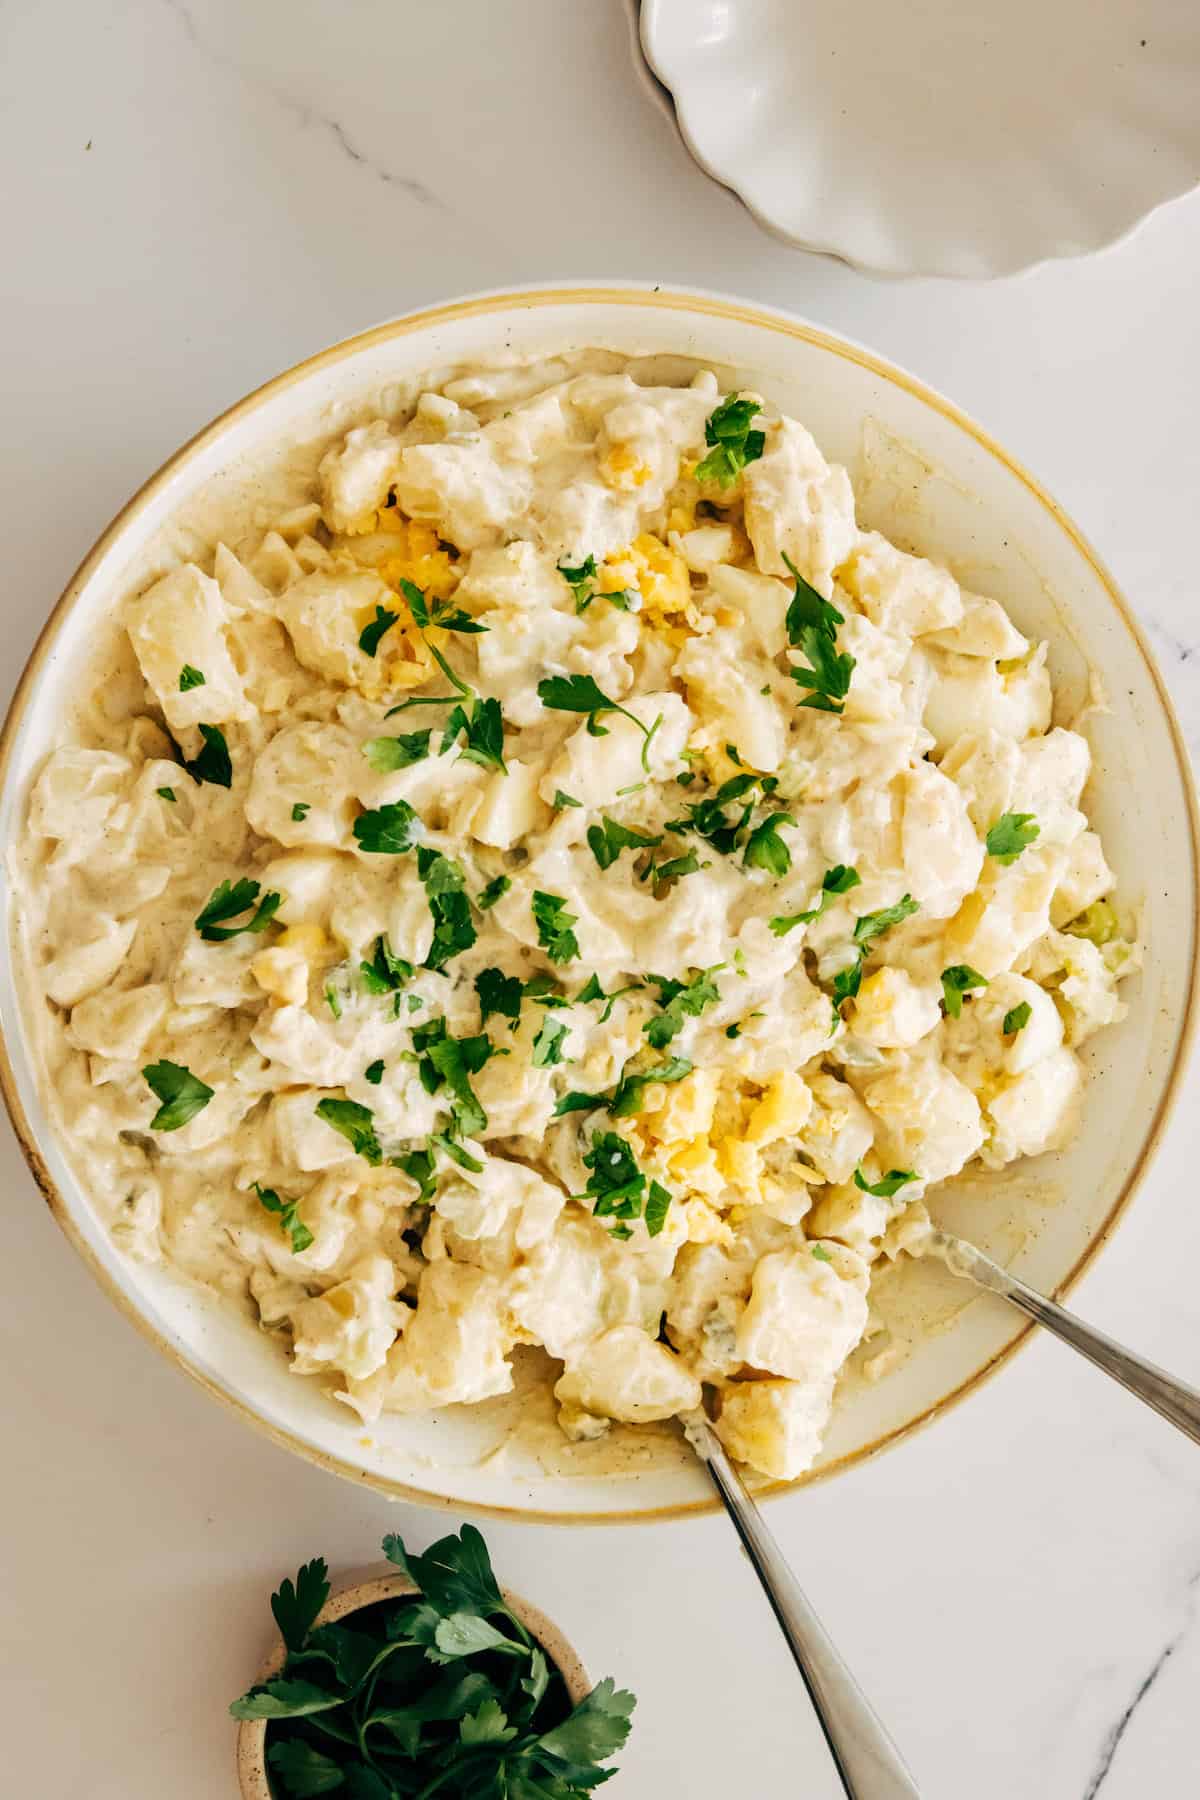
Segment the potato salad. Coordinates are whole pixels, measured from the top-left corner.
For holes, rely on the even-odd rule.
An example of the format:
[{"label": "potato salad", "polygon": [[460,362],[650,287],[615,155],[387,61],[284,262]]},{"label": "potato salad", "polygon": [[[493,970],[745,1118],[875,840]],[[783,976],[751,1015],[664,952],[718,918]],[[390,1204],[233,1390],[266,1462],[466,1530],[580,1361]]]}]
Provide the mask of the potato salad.
[{"label": "potato salad", "polygon": [[1137,958],[1108,899],[1115,880],[1081,804],[1090,768],[1086,737],[1055,722],[1045,645],[1027,641],[1000,603],[859,524],[849,476],[767,398],[675,361],[664,368],[607,358],[455,372],[314,447],[296,501],[178,544],[120,606],[117,660],[83,697],[34,784],[28,816],[24,952],[44,1025],[47,1086],[84,1185],[127,1254],[168,1264],[249,1307],[292,1364],[366,1421],[505,1394],[518,1345],[545,1349],[563,1430],[576,1441],[708,1406],[731,1454],[771,1478],[798,1477],[818,1453],[840,1369],[867,1332],[872,1267],[923,1245],[928,1191],[974,1163],[993,1170],[1064,1144],[1082,1101],[1081,1043],[1123,1013],[1116,982]]}]

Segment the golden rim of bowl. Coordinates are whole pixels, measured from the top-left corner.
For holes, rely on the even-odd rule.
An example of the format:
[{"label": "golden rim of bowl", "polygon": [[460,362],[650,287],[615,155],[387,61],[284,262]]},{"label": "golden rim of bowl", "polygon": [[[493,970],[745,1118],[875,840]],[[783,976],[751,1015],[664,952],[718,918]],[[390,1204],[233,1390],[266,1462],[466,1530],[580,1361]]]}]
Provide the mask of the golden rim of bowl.
[{"label": "golden rim of bowl", "polygon": [[[148,507],[176,475],[234,424],[295,383],[368,349],[448,322],[506,311],[570,305],[625,305],[736,321],[800,340],[859,366],[917,399],[968,435],[1016,478],[1068,538],[1107,592],[1145,664],[1167,722],[1188,807],[1193,890],[1200,871],[1200,821],[1188,754],[1168,691],[1138,621],[1110,573],[1081,531],[1039,482],[960,408],[905,371],[848,340],[774,310],[704,291],[643,289],[634,284],[490,291],[412,313],[338,342],[278,375],[227,409],[174,453],[119,511],[82,561],[47,618],[14,691],[0,735],[0,787],[4,786],[16,736],[42,669],[67,615],[102,559],[132,519]],[[720,1510],[716,1497],[637,1511],[551,1512],[462,1501],[390,1479],[313,1446],[266,1418],[211,1377],[167,1337],[123,1292],[85,1240],[47,1169],[17,1090],[8,1045],[0,1035],[0,1089],[22,1151],[54,1218],[113,1302],[138,1330],[212,1396],[273,1442],[326,1470],[398,1500],[508,1522],[569,1525],[638,1524],[698,1516]],[[1137,1163],[1099,1230],[1053,1295],[1066,1296],[1113,1234],[1158,1147],[1177,1094],[1196,1023],[1198,935],[1193,931],[1186,1000],[1171,1067]],[[902,1426],[793,1482],[774,1482],[756,1491],[762,1499],[817,1483],[876,1456],[976,1390],[1029,1339],[1034,1329],[1031,1321],[1016,1328],[1012,1339],[964,1382]]]}]

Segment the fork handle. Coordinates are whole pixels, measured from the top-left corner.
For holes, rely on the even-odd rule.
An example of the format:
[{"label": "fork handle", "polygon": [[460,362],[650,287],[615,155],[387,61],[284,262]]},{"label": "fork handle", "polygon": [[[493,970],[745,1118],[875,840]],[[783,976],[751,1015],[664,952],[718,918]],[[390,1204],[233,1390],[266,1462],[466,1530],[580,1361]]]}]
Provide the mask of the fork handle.
[{"label": "fork handle", "polygon": [[920,1800],[919,1792],[896,1747],[814,1612],[754,1501],[730,1461],[706,1417],[694,1414],[687,1420],[687,1434],[713,1480],[775,1614],[812,1701],[848,1800]]},{"label": "fork handle", "polygon": [[1001,1297],[1077,1351],[1196,1442],[1200,1444],[1200,1392],[1132,1352],[1011,1274],[967,1241],[940,1233],[937,1250],[951,1270]]}]

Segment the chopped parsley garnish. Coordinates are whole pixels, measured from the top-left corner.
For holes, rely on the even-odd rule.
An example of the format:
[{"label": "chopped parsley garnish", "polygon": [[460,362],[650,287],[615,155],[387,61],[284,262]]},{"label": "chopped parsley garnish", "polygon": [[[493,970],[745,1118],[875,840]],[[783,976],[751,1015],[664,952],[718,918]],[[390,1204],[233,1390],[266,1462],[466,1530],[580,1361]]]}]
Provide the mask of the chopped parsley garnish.
[{"label": "chopped parsley garnish", "polygon": [[279,1217],[280,1227],[290,1240],[292,1252],[297,1254],[310,1247],[313,1241],[313,1235],[300,1219],[298,1214],[299,1200],[283,1200],[275,1190],[262,1187],[256,1180],[253,1184],[254,1191],[265,1210]]},{"label": "chopped parsley garnish", "polygon": [[615,990],[610,994],[605,993],[594,971],[588,981],[575,998],[576,1004],[586,1004],[599,1000],[605,1000],[605,1005],[599,1017],[599,1023],[606,1023],[610,1017],[616,1000],[625,994],[640,989],[644,984],[638,979]]},{"label": "chopped parsley garnish", "polygon": [[822,1244],[818,1242],[811,1245],[811,1255],[816,1260],[823,1263],[832,1263],[833,1257],[827,1248]]},{"label": "chopped parsley garnish", "polygon": [[566,902],[562,897],[540,891],[533,891],[531,903],[533,917],[537,927],[539,942],[553,963],[562,964],[580,955],[579,943],[572,929],[578,918],[566,911]]},{"label": "chopped parsley garnish", "polygon": [[606,696],[590,675],[575,674],[543,678],[537,685],[538,695],[545,709],[587,715],[587,732],[594,736],[607,736],[607,729],[598,722],[607,713],[619,714],[634,724],[643,735],[641,759],[643,768],[648,769],[648,752],[651,741],[662,721],[661,713],[649,728],[632,712]]},{"label": "chopped parsley garnish", "polygon": [[701,865],[695,851],[690,851],[682,856],[671,858],[651,867],[647,872],[647,877],[652,878],[656,887],[674,879],[679,879],[691,873],[698,871]]},{"label": "chopped parsley garnish", "polygon": [[559,562],[556,568],[573,592],[577,614],[584,612],[591,603],[593,596],[592,590],[597,574],[597,567],[594,554],[590,554],[581,564],[571,567]]},{"label": "chopped parsley garnish", "polygon": [[493,768],[507,774],[503,753],[504,725],[499,701],[495,698],[481,699],[477,696],[472,699],[469,710],[462,702],[455,705],[447,718],[439,750],[444,755],[460,736],[465,736],[465,745],[461,751],[462,758],[485,768]]},{"label": "chopped parsley garnish", "polygon": [[375,658],[382,637],[398,619],[400,615],[376,604],[374,617],[361,631],[358,641],[359,649],[370,658]]},{"label": "chopped parsley garnish", "polygon": [[[733,776],[721,784],[714,793],[699,801],[688,805],[686,817],[669,821],[665,829],[681,833],[693,831],[706,840],[719,855],[728,856],[745,841],[755,802],[754,789],[758,787],[764,800],[778,787],[777,778],[747,772]],[[770,828],[763,839],[765,850],[756,853],[778,861],[774,829],[787,815],[778,814],[766,822]],[[732,818],[724,809],[731,804],[741,803],[738,811]],[[786,850],[780,841],[778,849]]]},{"label": "chopped parsley garnish", "polygon": [[523,985],[519,977],[506,975],[497,967],[487,967],[476,975],[474,985],[480,1004],[482,1026],[486,1026],[488,1018],[494,1015],[504,1016],[514,1026],[519,1021],[523,994]]},{"label": "chopped parsley garnish", "polygon": [[986,842],[987,853],[1000,863],[1006,865],[1013,863],[1039,836],[1040,830],[1033,814],[1027,813],[1009,812],[1002,815],[987,833]]},{"label": "chopped parsley garnish", "polygon": [[425,889],[434,925],[433,939],[424,966],[431,969],[440,969],[450,957],[471,947],[478,937],[470,914],[470,903],[465,891],[465,875],[460,865],[436,850],[421,845],[418,849],[418,872]]},{"label": "chopped parsley garnish", "polygon": [[386,1068],[383,1059],[377,1059],[367,1066],[364,1072],[364,1078],[369,1084],[379,1086]]},{"label": "chopped parsley garnish", "polygon": [[725,965],[718,964],[709,969],[698,972],[685,983],[654,976],[649,978],[659,990],[660,1013],[648,1021],[642,1028],[651,1046],[663,1049],[682,1029],[687,1018],[700,1016],[705,1008],[720,999],[719,987],[712,976]]},{"label": "chopped parsley garnish", "polygon": [[331,985],[327,985],[324,990],[324,997],[335,1020],[340,1020],[342,1016],[342,1009],[341,1000],[337,992]]},{"label": "chopped parsley garnish", "polygon": [[165,1060],[144,1067],[141,1073],[160,1104],[150,1122],[150,1130],[171,1131],[181,1128],[206,1107],[215,1092],[183,1065]]},{"label": "chopped parsley garnish", "polygon": [[919,911],[919,903],[906,893],[900,900],[892,905],[861,916],[856,921],[854,928],[854,941],[864,952],[874,940],[892,927]]},{"label": "chopped parsley garnish", "polygon": [[497,1049],[485,1034],[459,1039],[450,1036],[443,1017],[413,1029],[412,1040],[420,1059],[419,1066],[423,1084],[432,1095],[447,1087],[452,1095],[451,1116],[458,1131],[468,1135],[483,1130],[487,1124],[487,1114],[470,1085],[470,1076],[479,1072],[494,1055],[508,1054]]},{"label": "chopped parsley garnish", "polygon": [[204,673],[188,664],[184,664],[179,674],[178,688],[180,692],[187,692],[206,684]]},{"label": "chopped parsley garnish", "polygon": [[362,746],[362,753],[374,771],[385,773],[401,770],[427,758],[430,752],[431,730],[400,734],[394,737],[382,736],[365,741]]},{"label": "chopped parsley garnish", "polygon": [[373,1111],[369,1108],[349,1099],[328,1097],[320,1101],[315,1108],[316,1115],[338,1132],[351,1144],[352,1148],[372,1166],[378,1166],[383,1158],[375,1131]]},{"label": "chopped parsley garnish", "polygon": [[568,1028],[566,1024],[548,1015],[545,1019],[533,1043],[531,1061],[533,1066],[542,1067],[560,1064],[563,1060],[562,1041],[567,1034]]},{"label": "chopped parsley garnish", "polygon": [[360,962],[359,973],[367,992],[378,995],[399,993],[413,977],[414,967],[410,962],[395,955],[386,934],[381,934],[375,941],[370,960]]},{"label": "chopped parsley garnish", "polygon": [[480,911],[488,911],[509,891],[512,885],[511,878],[505,874],[500,874],[487,883],[477,897],[475,903]]},{"label": "chopped parsley garnish", "polygon": [[868,1182],[860,1166],[854,1173],[854,1183],[861,1190],[875,1197],[886,1198],[893,1198],[899,1190],[919,1179],[914,1171],[891,1169],[885,1176],[875,1183]]},{"label": "chopped parsley garnish", "polygon": [[835,1022],[840,1013],[840,1006],[845,1000],[857,996],[861,986],[862,970],[862,958],[860,953],[851,963],[835,974],[832,989],[832,998],[835,1011]]},{"label": "chopped parsley garnish", "polygon": [[710,446],[709,453],[696,467],[694,472],[697,482],[714,481],[722,487],[730,487],[747,464],[761,458],[765,444],[764,430],[752,428],[754,419],[761,411],[760,403],[753,399],[743,399],[731,394],[708,418],[705,428],[705,444]]},{"label": "chopped parsley garnish", "polygon": [[306,817],[311,808],[311,803],[301,802],[297,802],[293,804],[291,811],[291,818],[293,822],[302,822]]},{"label": "chopped parsley garnish", "polygon": [[486,632],[489,628],[461,608],[456,608],[451,600],[443,599],[435,600],[430,604],[425,593],[410,580],[402,579],[399,584],[417,626],[422,630],[431,626],[454,633],[475,634]]},{"label": "chopped parsley garnish", "polygon": [[856,659],[847,653],[839,653],[836,644],[837,627],[844,623],[844,616],[806,581],[785,553],[784,559],[794,579],[794,593],[786,613],[786,626],[789,643],[807,656],[809,665],[791,665],[789,672],[798,685],[811,691],[800,701],[800,705],[838,715],[842,713]]},{"label": "chopped parsley garnish", "polygon": [[989,984],[987,979],[968,965],[951,965],[942,972],[941,979],[945,1009],[948,1016],[956,1018],[962,1014],[963,996],[971,991],[984,988]]},{"label": "chopped parsley garnish", "polygon": [[177,804],[177,798],[174,789],[169,786],[165,786],[156,789],[156,794],[165,801],[172,804]]},{"label": "chopped parsley garnish", "polygon": [[[635,1220],[642,1216],[645,1205],[647,1229],[653,1236],[662,1230],[672,1197],[657,1181],[651,1181],[639,1170],[632,1148],[626,1139],[613,1130],[592,1133],[592,1149],[583,1156],[583,1163],[591,1172],[584,1194],[577,1197],[591,1199],[593,1215],[597,1217],[613,1217],[621,1221]],[[618,1228],[618,1234],[627,1237],[630,1230]]]},{"label": "chopped parsley garnish", "polygon": [[597,1092],[569,1091],[557,1101],[552,1117],[557,1118],[577,1111],[604,1108],[611,1114],[619,1117],[634,1116],[642,1111],[646,1089],[655,1083],[673,1084],[685,1078],[693,1069],[692,1061],[681,1057],[673,1057],[649,1068],[630,1073],[625,1069],[614,1089]]},{"label": "chopped parsley garnish", "polygon": [[[282,894],[268,891],[259,902],[260,886],[259,881],[242,878],[233,883],[223,879],[193,922],[204,941],[223,942],[245,933],[260,933],[267,928],[282,902]],[[258,900],[258,905],[250,918],[238,925],[228,926],[222,923],[250,911]]]},{"label": "chopped parsley garnish", "polygon": [[780,824],[794,824],[787,812],[775,812],[754,828],[746,845],[744,859],[745,866],[759,868],[777,877],[785,875],[791,867],[791,854],[788,846],[778,833]]},{"label": "chopped parsley garnish", "polygon": [[419,1186],[419,1201],[428,1202],[434,1197],[437,1185],[435,1155],[429,1148],[400,1153],[391,1160]]},{"label": "chopped parsley garnish", "polygon": [[232,784],[232,764],[225,737],[218,727],[202,723],[197,726],[203,740],[203,746],[196,758],[184,761],[184,767],[198,784],[206,783],[230,788]]},{"label": "chopped parsley garnish", "polygon": [[561,789],[556,789],[554,794],[553,805],[556,811],[570,808],[577,809],[582,808],[583,803]]},{"label": "chopped parsley garnish", "polygon": [[1003,1020],[1002,1029],[1003,1035],[1008,1036],[1016,1035],[1028,1024],[1032,1014],[1031,1004],[1027,1001],[1023,1001],[1006,1013]]},{"label": "chopped parsley garnish", "polygon": [[844,865],[836,865],[825,872],[817,904],[810,909],[789,915],[777,915],[769,921],[772,932],[777,936],[784,936],[798,924],[811,922],[821,915],[835,897],[846,893],[862,883],[856,868]]},{"label": "chopped parsley garnish", "polygon": [[586,834],[587,842],[601,870],[606,870],[618,859],[622,850],[628,848],[636,849],[654,847],[662,843],[662,836],[643,833],[603,815],[600,823],[589,826]]},{"label": "chopped parsley garnish", "polygon": [[414,809],[405,801],[399,800],[361,813],[353,824],[353,834],[360,849],[367,853],[393,855],[405,853],[414,846],[414,828],[419,828],[420,821]]}]

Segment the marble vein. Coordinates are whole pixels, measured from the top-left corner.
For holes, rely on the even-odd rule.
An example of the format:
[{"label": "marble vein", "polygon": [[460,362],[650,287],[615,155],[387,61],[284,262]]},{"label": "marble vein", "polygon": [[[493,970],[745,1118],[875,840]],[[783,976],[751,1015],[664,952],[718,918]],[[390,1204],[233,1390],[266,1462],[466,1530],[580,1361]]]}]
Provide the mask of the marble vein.
[{"label": "marble vein", "polygon": [[1125,1709],[1107,1734],[1083,1795],[1083,1800],[1095,1800],[1111,1771],[1118,1751],[1138,1711],[1170,1661],[1186,1640],[1196,1622],[1198,1592],[1200,1588],[1200,1568],[1192,1574],[1186,1585],[1188,1602],[1184,1621],[1154,1660]]},{"label": "marble vein", "polygon": [[303,129],[317,128],[328,136],[349,161],[369,172],[377,180],[406,194],[420,205],[442,211],[448,210],[440,197],[418,178],[401,174],[376,161],[357,145],[339,120],[319,110],[309,102],[272,83],[257,70],[248,66],[203,38],[192,12],[184,0],[165,0],[168,9],[175,15],[192,45],[211,62],[234,73],[244,84],[263,93],[281,110],[297,120]]}]

